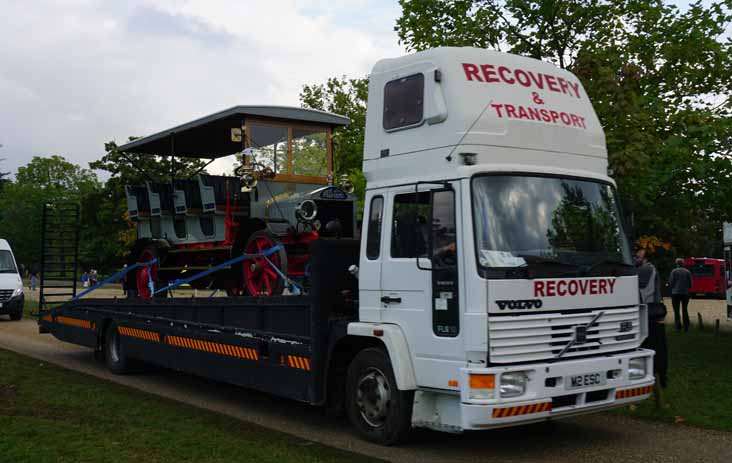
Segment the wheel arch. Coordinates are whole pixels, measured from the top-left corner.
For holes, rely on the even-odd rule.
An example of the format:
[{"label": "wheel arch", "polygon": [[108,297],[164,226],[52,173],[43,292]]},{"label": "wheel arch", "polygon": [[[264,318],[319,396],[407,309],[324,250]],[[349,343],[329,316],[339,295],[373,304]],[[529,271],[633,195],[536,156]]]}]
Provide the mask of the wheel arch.
[{"label": "wheel arch", "polygon": [[406,337],[398,325],[357,322],[348,323],[346,340],[356,343],[361,342],[367,348],[377,346],[384,349],[392,366],[397,385],[400,390],[417,390],[415,371]]}]

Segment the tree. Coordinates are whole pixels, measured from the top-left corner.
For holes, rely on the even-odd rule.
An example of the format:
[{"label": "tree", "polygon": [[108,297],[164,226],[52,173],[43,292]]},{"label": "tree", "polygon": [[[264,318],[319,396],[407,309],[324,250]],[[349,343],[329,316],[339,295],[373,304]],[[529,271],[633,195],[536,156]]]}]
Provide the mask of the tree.
[{"label": "tree", "polygon": [[[657,0],[528,0],[400,0],[404,12],[395,26],[400,38],[409,49],[416,50],[445,45],[485,47],[543,59],[571,71],[580,78],[605,129],[610,164],[622,194],[635,202],[636,229],[643,235],[656,235],[672,242],[680,253],[699,253],[721,239],[720,221],[732,218],[732,184],[728,176],[732,171],[732,43],[725,35],[732,23],[732,0],[721,0],[706,6],[701,2],[692,3],[685,12]],[[707,233],[706,240],[700,239],[700,233]]]},{"label": "tree", "polygon": [[[2,190],[5,184],[10,181],[8,178],[10,174],[10,172],[4,172],[0,171],[0,192],[2,192]],[[0,158],[0,162],[4,162],[5,160],[4,158]],[[1,144],[0,147],[2,146]]]},{"label": "tree", "polygon": [[335,77],[331,78],[324,84],[305,85],[300,95],[301,103],[303,107],[327,111],[348,117],[351,121],[348,126],[336,130],[333,135],[334,145],[334,169],[336,176],[347,175],[355,186],[354,192],[358,200],[359,211],[363,211],[363,199],[365,192],[365,179],[362,173],[362,169],[367,99],[368,95],[368,78],[348,78],[344,76],[340,78]]},{"label": "tree", "polygon": [[18,261],[29,265],[40,262],[41,220],[43,204],[47,202],[64,201],[79,203],[90,194],[102,188],[93,172],[70,163],[60,156],[45,157],[35,157],[25,166],[19,168],[14,181],[7,184],[0,195],[0,234],[10,242]]}]

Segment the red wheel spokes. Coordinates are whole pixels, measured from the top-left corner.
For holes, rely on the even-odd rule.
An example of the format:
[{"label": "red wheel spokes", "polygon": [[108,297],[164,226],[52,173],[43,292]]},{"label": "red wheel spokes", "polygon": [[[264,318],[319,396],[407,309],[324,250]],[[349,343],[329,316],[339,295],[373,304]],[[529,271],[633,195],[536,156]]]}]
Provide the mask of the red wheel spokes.
[{"label": "red wheel spokes", "polygon": [[[261,296],[269,296],[273,295],[277,280],[281,276],[271,267],[274,265],[280,268],[280,259],[276,252],[265,258],[264,256],[258,257],[253,257],[244,262],[244,274],[245,284],[250,294]],[[247,246],[245,252],[249,254],[262,254],[276,245],[274,242],[265,236],[258,236]]]}]

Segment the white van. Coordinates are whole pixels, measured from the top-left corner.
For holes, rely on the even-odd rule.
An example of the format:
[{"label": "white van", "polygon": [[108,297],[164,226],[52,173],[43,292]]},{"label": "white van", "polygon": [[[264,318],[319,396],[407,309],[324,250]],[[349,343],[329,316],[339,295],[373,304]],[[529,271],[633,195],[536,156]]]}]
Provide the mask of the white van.
[{"label": "white van", "polygon": [[8,314],[12,320],[16,321],[22,318],[24,303],[23,285],[13,253],[9,244],[6,240],[0,238],[0,314]]}]

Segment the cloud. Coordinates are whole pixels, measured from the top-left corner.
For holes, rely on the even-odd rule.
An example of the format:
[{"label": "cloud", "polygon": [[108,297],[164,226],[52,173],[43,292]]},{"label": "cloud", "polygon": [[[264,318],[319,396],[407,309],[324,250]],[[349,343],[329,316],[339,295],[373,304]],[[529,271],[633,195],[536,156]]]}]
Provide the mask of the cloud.
[{"label": "cloud", "polygon": [[299,104],[298,96],[303,84],[322,82],[334,75],[365,76],[378,59],[403,54],[392,26],[399,13],[397,3],[384,0],[338,0],[218,1],[128,0],[124,2],[81,0],[23,2],[12,0],[0,0],[0,26],[6,39],[0,42],[0,129],[0,158],[7,158],[0,170],[15,170],[36,155],[60,154],[83,166],[100,156],[107,140],[125,141],[128,136],[148,134],[238,104]]}]

